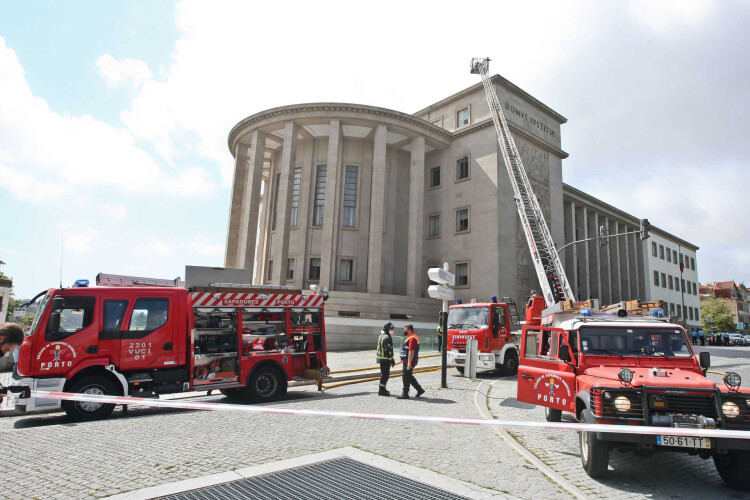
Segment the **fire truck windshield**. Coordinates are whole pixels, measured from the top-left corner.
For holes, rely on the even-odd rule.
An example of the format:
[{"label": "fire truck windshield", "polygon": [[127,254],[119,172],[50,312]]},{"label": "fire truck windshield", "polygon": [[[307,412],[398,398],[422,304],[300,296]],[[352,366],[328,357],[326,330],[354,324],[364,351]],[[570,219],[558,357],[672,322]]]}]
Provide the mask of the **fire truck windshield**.
[{"label": "fire truck windshield", "polygon": [[586,355],[613,355],[621,357],[662,357],[666,358],[677,357],[692,357],[693,353],[682,330],[673,328],[631,327],[615,327],[585,326],[580,328],[580,342],[581,352]]},{"label": "fire truck windshield", "polygon": [[38,305],[32,324],[28,331],[25,334],[26,337],[34,333],[37,327],[41,317],[43,314],[47,304],[49,302],[51,295],[44,295],[41,301]]},{"label": "fire truck windshield", "polygon": [[453,329],[475,330],[487,328],[489,323],[489,307],[460,307],[450,309],[448,319],[448,328]]}]

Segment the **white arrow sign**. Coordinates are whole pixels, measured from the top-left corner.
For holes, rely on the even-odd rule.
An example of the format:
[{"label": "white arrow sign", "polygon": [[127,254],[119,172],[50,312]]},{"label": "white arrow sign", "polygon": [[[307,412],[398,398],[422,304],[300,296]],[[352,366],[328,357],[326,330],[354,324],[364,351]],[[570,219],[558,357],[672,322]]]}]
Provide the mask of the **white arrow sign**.
[{"label": "white arrow sign", "polygon": [[443,269],[439,268],[430,268],[428,271],[428,275],[429,279],[435,282],[439,283],[443,285],[455,286],[455,275]]},{"label": "white arrow sign", "polygon": [[432,285],[428,287],[428,295],[432,298],[450,301],[454,300],[454,293],[453,289],[440,285]]}]

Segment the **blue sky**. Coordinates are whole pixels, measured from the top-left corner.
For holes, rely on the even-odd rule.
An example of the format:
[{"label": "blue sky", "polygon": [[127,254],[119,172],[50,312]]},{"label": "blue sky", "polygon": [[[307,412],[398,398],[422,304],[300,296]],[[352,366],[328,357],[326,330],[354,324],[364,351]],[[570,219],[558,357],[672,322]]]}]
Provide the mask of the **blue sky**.
[{"label": "blue sky", "polygon": [[598,2],[594,1],[478,2],[381,2],[364,23],[351,2],[285,2],[283,11],[274,4],[238,1],[80,1],[0,1],[0,210],[6,222],[0,234],[0,256],[20,298],[60,283],[61,239],[63,285],[104,272],[171,278],[184,275],[184,265],[223,265],[233,161],[225,142],[231,127],[246,116],[277,106],[307,102],[354,102],[413,112],[478,82],[468,71],[470,57],[491,56],[491,73],[499,73],[569,119],[562,129],[562,148],[571,155],[563,163],[564,181],[701,247],[698,263],[700,281],[735,279],[750,282],[750,226],[733,223],[733,204],[742,205],[750,143],[745,138],[750,122],[747,58],[750,3],[697,0]]}]

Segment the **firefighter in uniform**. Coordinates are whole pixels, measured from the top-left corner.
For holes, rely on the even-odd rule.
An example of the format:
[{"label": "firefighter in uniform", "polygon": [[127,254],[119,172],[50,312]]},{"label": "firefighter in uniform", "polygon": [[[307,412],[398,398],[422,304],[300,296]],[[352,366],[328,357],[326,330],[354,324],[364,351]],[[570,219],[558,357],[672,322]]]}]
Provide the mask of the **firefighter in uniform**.
[{"label": "firefighter in uniform", "polygon": [[381,374],[378,395],[385,396],[390,396],[390,392],[385,389],[390,376],[390,368],[396,365],[393,354],[393,342],[391,337],[394,326],[390,321],[385,323],[378,340],[376,356],[380,367]]},{"label": "firefighter in uniform", "polygon": [[403,391],[401,395],[396,397],[399,399],[409,399],[409,390],[410,386],[414,387],[416,391],[416,397],[420,397],[425,391],[416,380],[413,375],[413,369],[417,364],[420,344],[418,336],[414,333],[412,324],[405,326],[404,332],[405,340],[400,355],[403,365],[402,373],[403,381]]}]

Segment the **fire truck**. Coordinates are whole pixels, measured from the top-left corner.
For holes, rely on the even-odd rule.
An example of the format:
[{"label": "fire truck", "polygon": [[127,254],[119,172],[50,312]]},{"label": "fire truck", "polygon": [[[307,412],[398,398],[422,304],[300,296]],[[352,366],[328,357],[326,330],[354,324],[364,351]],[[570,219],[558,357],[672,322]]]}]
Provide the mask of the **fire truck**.
[{"label": "fire truck", "polygon": [[[51,289],[38,295],[40,302],[33,323],[20,348],[14,386],[31,390],[157,398],[163,394],[218,390],[227,396],[254,402],[272,401],[285,395],[289,381],[320,380],[328,375],[323,307],[327,296],[322,289],[308,293],[287,288],[221,283],[187,289],[174,281],[99,274],[96,287],[89,287],[85,279],[72,288]],[[105,419],[113,410],[115,405],[24,397],[22,393],[15,408],[28,413],[62,407],[71,420]]]},{"label": "fire truck", "polygon": [[[638,300],[626,301],[600,308],[596,299],[576,303],[559,257],[488,74],[489,59],[474,58],[471,64],[471,72],[481,75],[498,141],[513,188],[519,216],[542,292],[529,298],[520,341],[517,400],[544,407],[547,421],[560,421],[564,410],[580,422],[590,424],[648,425],[665,428],[661,435],[579,432],[579,444],[582,466],[590,477],[599,477],[607,473],[610,449],[631,450],[642,456],[660,451],[683,452],[713,459],[720,476],[732,488],[750,492],[750,440],[670,436],[669,428],[750,430],[750,390],[742,388],[739,373],[725,373],[722,386],[706,378],[706,372],[710,365],[710,354],[704,351],[697,358],[684,327],[664,320],[661,301],[645,302]],[[642,219],[640,230],[642,240],[648,237],[648,220]]]}]

